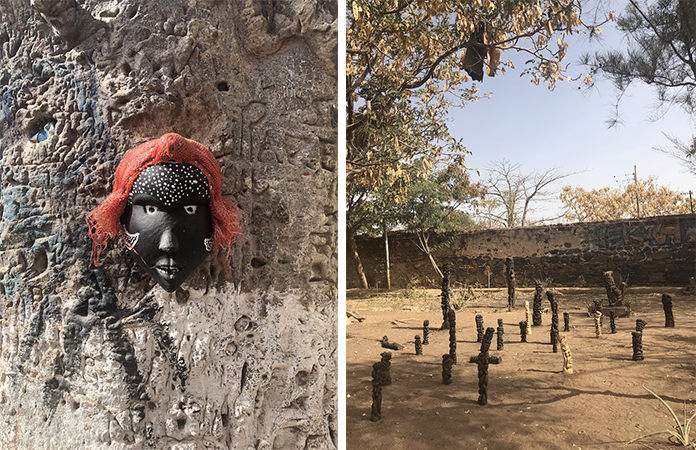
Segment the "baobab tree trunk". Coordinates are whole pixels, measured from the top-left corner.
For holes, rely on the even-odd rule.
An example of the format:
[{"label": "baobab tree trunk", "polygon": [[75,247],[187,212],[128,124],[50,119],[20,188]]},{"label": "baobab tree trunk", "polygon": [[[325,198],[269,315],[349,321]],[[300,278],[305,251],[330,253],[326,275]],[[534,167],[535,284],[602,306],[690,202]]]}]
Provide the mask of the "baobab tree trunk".
[{"label": "baobab tree trunk", "polygon": [[[186,0],[135,0],[111,2],[1,0],[3,46],[0,52],[0,203],[3,207],[0,231],[0,449],[26,450],[39,448],[108,450],[337,448],[337,243],[337,211],[336,184],[337,131],[330,112],[336,109],[336,9],[326,2],[285,2],[276,24],[265,0],[190,2]],[[176,292],[167,293],[137,266],[118,242],[103,250],[99,267],[92,265],[85,216],[110,193],[116,167],[129,148],[172,131],[208,146],[223,169],[222,194],[239,207],[242,232],[229,253],[213,250],[207,260]]]},{"label": "baobab tree trunk", "polygon": [[348,249],[349,252],[353,258],[356,265],[357,270],[360,277],[363,289],[369,289],[369,287],[362,263],[360,257],[355,239],[355,230],[349,227],[347,231]]},{"label": "baobab tree trunk", "polygon": [[386,273],[387,289],[389,290],[391,289],[390,266],[390,258],[389,247],[388,232],[386,227],[384,227],[383,232],[385,249],[386,267]]}]

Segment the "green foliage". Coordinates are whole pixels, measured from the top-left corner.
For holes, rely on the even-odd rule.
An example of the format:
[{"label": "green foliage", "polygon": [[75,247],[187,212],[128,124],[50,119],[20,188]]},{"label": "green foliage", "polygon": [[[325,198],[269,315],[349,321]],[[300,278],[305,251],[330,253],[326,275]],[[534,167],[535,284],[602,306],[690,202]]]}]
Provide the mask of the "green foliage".
[{"label": "green foliage", "polygon": [[610,50],[585,57],[585,62],[599,75],[603,75],[612,80],[619,93],[624,93],[632,82],[641,81],[655,87],[658,101],[662,105],[674,105],[682,107],[689,115],[696,118],[696,25],[696,8],[693,0],[629,0],[625,10],[617,17],[616,24],[619,31],[623,33],[627,43],[626,50]]},{"label": "green foliage", "polygon": [[390,184],[397,178],[402,164],[411,164],[420,157],[426,173],[434,166],[444,151],[464,157],[465,152],[461,144],[452,137],[448,128],[447,111],[454,106],[460,106],[479,98],[476,84],[467,84],[471,79],[478,80],[504,72],[513,63],[501,61],[502,54],[509,49],[530,54],[529,77],[534,83],[547,82],[551,87],[560,79],[565,79],[562,61],[567,53],[566,36],[579,30],[583,25],[580,19],[582,7],[580,0],[468,1],[432,0],[349,0],[347,4],[346,41],[347,62],[346,77],[347,123],[347,192],[352,195],[352,185],[356,178],[373,188],[385,183]]},{"label": "green foliage", "polygon": [[502,73],[513,64],[500,59],[505,51],[512,50],[529,54],[530,79],[535,83],[546,82],[551,86],[564,78],[565,65],[561,64],[567,53],[566,36],[584,28],[580,18],[582,7],[580,0],[470,1],[431,0],[348,0],[347,5],[346,36],[346,166],[347,222],[350,231],[372,228],[374,223],[383,222],[378,211],[385,212],[370,197],[378,188],[386,184],[390,199],[397,203],[419,177],[425,179],[438,164],[456,164],[462,170],[467,152],[463,144],[450,133],[448,113],[451,108],[463,106],[481,98],[476,85],[469,80]]},{"label": "green foliage", "polygon": [[475,224],[470,215],[460,209],[465,205],[476,205],[478,198],[483,196],[485,191],[480,184],[472,184],[468,175],[459,165],[451,164],[441,169],[435,171],[429,178],[419,177],[411,184],[407,193],[400,204],[394,206],[395,217],[398,224],[411,231],[436,229],[440,232],[455,231],[473,228]]},{"label": "green foliage", "polygon": [[[629,0],[623,13],[617,17],[616,26],[623,35],[626,47],[583,56],[582,60],[598,78],[604,77],[612,81],[617,91],[615,111],[607,121],[610,127],[620,123],[619,105],[624,94],[633,82],[643,82],[653,87],[656,95],[656,118],[662,117],[661,111],[674,106],[679,107],[690,116],[692,121],[696,120],[696,2],[692,0]],[[672,145],[658,150],[676,157],[688,172],[696,175],[695,140],[693,136],[666,136]]]},{"label": "green foliage", "polygon": [[687,418],[686,407],[684,405],[684,423],[681,422],[671,407],[658,395],[643,385],[644,389],[645,389],[667,407],[675,423],[674,430],[665,430],[644,435],[633,439],[626,443],[630,444],[648,437],[664,434],[670,434],[670,439],[674,438],[679,444],[685,447],[694,446],[694,442],[690,440],[691,423],[696,416],[696,413]]},{"label": "green foliage", "polygon": [[[463,207],[475,206],[485,191],[480,184],[472,184],[470,178],[460,165],[451,164],[443,168],[435,169],[429,177],[420,176],[419,169],[412,166],[405,167],[401,176],[396,182],[390,185],[384,184],[375,188],[362,184],[355,186],[360,190],[349,197],[349,212],[347,219],[348,228],[360,232],[378,235],[382,233],[384,228],[388,230],[403,229],[410,231],[425,230],[436,230],[442,232],[470,229],[476,226],[468,213],[462,210]],[[403,189],[404,179],[408,179],[408,189]]]}]

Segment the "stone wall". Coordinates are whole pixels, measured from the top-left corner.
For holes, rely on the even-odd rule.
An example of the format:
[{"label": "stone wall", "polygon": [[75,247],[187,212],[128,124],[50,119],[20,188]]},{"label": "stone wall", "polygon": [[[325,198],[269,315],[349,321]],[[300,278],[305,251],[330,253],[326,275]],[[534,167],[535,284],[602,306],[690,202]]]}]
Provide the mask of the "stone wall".
[{"label": "stone wall", "polygon": [[[606,222],[562,224],[548,226],[485,230],[432,236],[430,242],[435,260],[440,266],[447,262],[452,262],[452,282],[487,285],[486,265],[491,268],[490,287],[505,287],[504,262],[509,255],[514,258],[518,286],[533,286],[535,279],[552,281],[555,286],[602,286],[602,272],[609,270],[615,271],[615,279],[629,277],[628,285],[661,285],[684,286],[689,284],[689,277],[696,276],[696,214]],[[440,282],[426,255],[415,247],[415,235],[403,232],[388,234],[391,266],[391,284],[393,288],[415,285],[439,288]],[[386,261],[383,238],[371,238],[362,236],[357,238],[358,249],[370,286],[386,287]],[[347,287],[359,287],[360,283],[354,261],[349,257],[347,263]]]},{"label": "stone wall", "polygon": [[[3,0],[0,4],[0,314],[0,449],[335,449],[337,420],[337,250],[337,2],[333,0],[107,0]],[[206,144],[218,159],[224,173],[223,194],[240,207],[242,234],[230,255],[214,254],[188,283],[171,295],[153,283],[117,245],[108,248],[98,269],[90,264],[91,243],[86,234],[85,215],[109,194],[115,168],[127,149],[171,131]]]}]

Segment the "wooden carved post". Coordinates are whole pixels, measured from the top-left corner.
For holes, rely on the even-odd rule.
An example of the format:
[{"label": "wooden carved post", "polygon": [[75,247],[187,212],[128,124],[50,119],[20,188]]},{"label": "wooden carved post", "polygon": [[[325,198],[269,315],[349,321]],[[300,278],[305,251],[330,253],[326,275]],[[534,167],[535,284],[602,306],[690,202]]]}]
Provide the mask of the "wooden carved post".
[{"label": "wooden carved post", "polygon": [[483,338],[479,355],[470,357],[470,363],[475,363],[478,365],[479,391],[478,405],[487,405],[488,381],[488,372],[489,364],[498,364],[502,361],[502,357],[492,356],[489,355],[489,351],[495,329],[489,326],[486,330]]},{"label": "wooden carved post", "polygon": [[626,283],[622,281],[620,289],[617,287],[613,278],[613,271],[608,271],[603,273],[603,278],[606,292],[608,297],[609,305],[621,305],[625,293]]},{"label": "wooden carved post", "polygon": [[449,288],[451,271],[451,267],[450,263],[446,263],[443,268],[443,277],[441,287],[441,306],[443,318],[443,322],[440,329],[443,330],[448,329],[449,327],[448,313],[451,308],[450,301],[450,292]]},{"label": "wooden carved post", "polygon": [[423,340],[422,344],[425,345],[429,345],[429,320],[424,320],[423,325]]},{"label": "wooden carved post", "polygon": [[602,336],[601,319],[602,313],[599,311],[595,311],[594,316],[595,327],[596,337],[599,338]]},{"label": "wooden carved post", "polygon": [[527,333],[528,323],[524,321],[520,321],[519,323],[520,331],[521,342],[527,342]]},{"label": "wooden carved post", "polygon": [[665,327],[674,327],[675,325],[672,306],[672,300],[671,296],[667,294],[662,294],[662,300],[663,308],[665,316]]},{"label": "wooden carved post", "polygon": [[444,354],[442,357],[442,376],[443,384],[451,384],[452,380],[451,375],[453,362],[450,354]]},{"label": "wooden carved post", "polygon": [[601,300],[595,300],[593,301],[594,305],[594,311],[598,311],[602,314],[600,317],[600,326],[603,326],[603,314],[602,303]]},{"label": "wooden carved post", "polygon": [[516,284],[514,266],[514,262],[512,257],[506,257],[506,276],[508,291],[508,310],[512,310],[515,305],[515,290]]},{"label": "wooden carved post", "polygon": [[567,342],[567,338],[566,334],[561,334],[559,337],[559,342],[561,349],[562,355],[563,353],[564,363],[563,372],[571,374],[573,373],[573,368],[572,357],[570,349]]},{"label": "wooden carved post", "polygon": [[635,361],[643,360],[644,358],[643,354],[642,341],[642,332],[638,331],[632,331],[632,338],[633,354],[632,359]]},{"label": "wooden carved post", "polygon": [[450,343],[449,341],[450,349],[450,355],[452,360],[452,364],[457,364],[456,347],[456,314],[454,309],[450,309],[448,315],[449,329],[449,333]]},{"label": "wooden carved post", "polygon": [[530,309],[529,301],[525,301],[525,320],[527,324],[527,329],[526,331],[528,335],[532,334],[531,326],[531,322]]},{"label": "wooden carved post", "polygon": [[610,326],[611,334],[616,334],[616,324],[615,320],[616,314],[614,309],[611,309],[610,312]]},{"label": "wooden carved post", "polygon": [[482,342],[484,334],[483,320],[483,316],[479,314],[478,313],[475,317],[476,326],[477,332],[477,342]]},{"label": "wooden carved post", "polygon": [[647,322],[642,319],[636,319],[636,331],[638,331],[642,333],[643,330],[647,324]]},{"label": "wooden carved post", "polygon": [[558,303],[555,299],[555,295],[552,291],[548,290],[546,294],[549,301],[551,305],[552,315],[552,321],[550,333],[550,339],[552,346],[553,351],[555,354],[558,350],[557,343],[558,345],[559,326],[558,307]]},{"label": "wooden carved post", "polygon": [[535,281],[535,291],[533,303],[533,317],[532,326],[538,326],[542,325],[542,299],[543,289],[542,285],[540,281]]},{"label": "wooden carved post", "polygon": [[381,355],[381,360],[373,365],[372,380],[373,391],[372,396],[373,401],[371,411],[370,421],[375,422],[381,420],[382,406],[382,387],[387,386],[391,384],[391,376],[390,372],[391,356],[392,356],[390,352],[383,352]]}]

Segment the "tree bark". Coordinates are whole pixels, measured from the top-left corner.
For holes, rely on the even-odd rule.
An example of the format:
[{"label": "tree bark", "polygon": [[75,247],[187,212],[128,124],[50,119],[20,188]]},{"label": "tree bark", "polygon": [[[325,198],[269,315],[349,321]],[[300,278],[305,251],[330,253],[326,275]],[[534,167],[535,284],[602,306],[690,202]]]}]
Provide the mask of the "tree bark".
[{"label": "tree bark", "polygon": [[[326,215],[339,209],[336,191],[339,140],[330,114],[319,115],[310,127],[286,120],[289,108],[302,119],[337,106],[336,46],[337,10],[320,2],[297,1],[284,4],[273,31],[257,23],[273,23],[263,1],[214,2],[193,6],[189,0],[134,0],[126,2],[39,2],[0,0],[2,23],[0,61],[0,171],[3,183],[0,191],[0,213],[0,449],[51,449],[130,450],[292,448],[335,449],[339,448],[338,359],[338,259],[336,222]],[[245,212],[241,233],[230,249],[216,248],[175,292],[168,292],[138,266],[117,237],[103,250],[98,268],[92,259],[86,214],[103,203],[114,185],[114,173],[127,151],[170,130],[196,141],[196,152],[213,151],[223,173],[212,190],[205,187],[201,193],[221,195]],[[288,155],[301,155],[309,143],[322,141],[323,165],[309,183],[296,184],[302,161],[265,157],[266,145],[257,130],[271,130],[272,142],[293,135],[283,146]],[[174,147],[172,159],[186,159],[186,148]],[[130,48],[137,48],[153,59],[143,62]],[[220,218],[227,222],[234,215],[224,207]],[[294,89],[258,89],[286,84]],[[28,98],[38,106],[27,114]],[[157,27],[159,17],[173,18]],[[121,214],[106,207],[112,219]],[[302,407],[287,407],[294,398]],[[279,34],[293,43],[283,46]],[[211,219],[206,209],[199,219]],[[196,34],[205,44],[196,46]],[[288,28],[285,22],[304,26]]]},{"label": "tree bark", "polygon": [[428,242],[429,237],[423,232],[417,230],[416,233],[419,239],[420,245],[417,247],[427,255],[432,266],[438,275],[441,281],[443,275],[432,255],[432,253],[429,247]]},{"label": "tree bark", "polygon": [[385,248],[386,264],[386,271],[387,289],[389,290],[391,289],[390,270],[390,262],[389,249],[388,232],[386,227],[384,227],[383,232]]},{"label": "tree bark", "polygon": [[369,287],[361,260],[358,252],[357,245],[355,238],[355,230],[351,228],[348,228],[347,235],[349,251],[355,261],[357,270],[359,275],[364,289],[369,289]]}]

